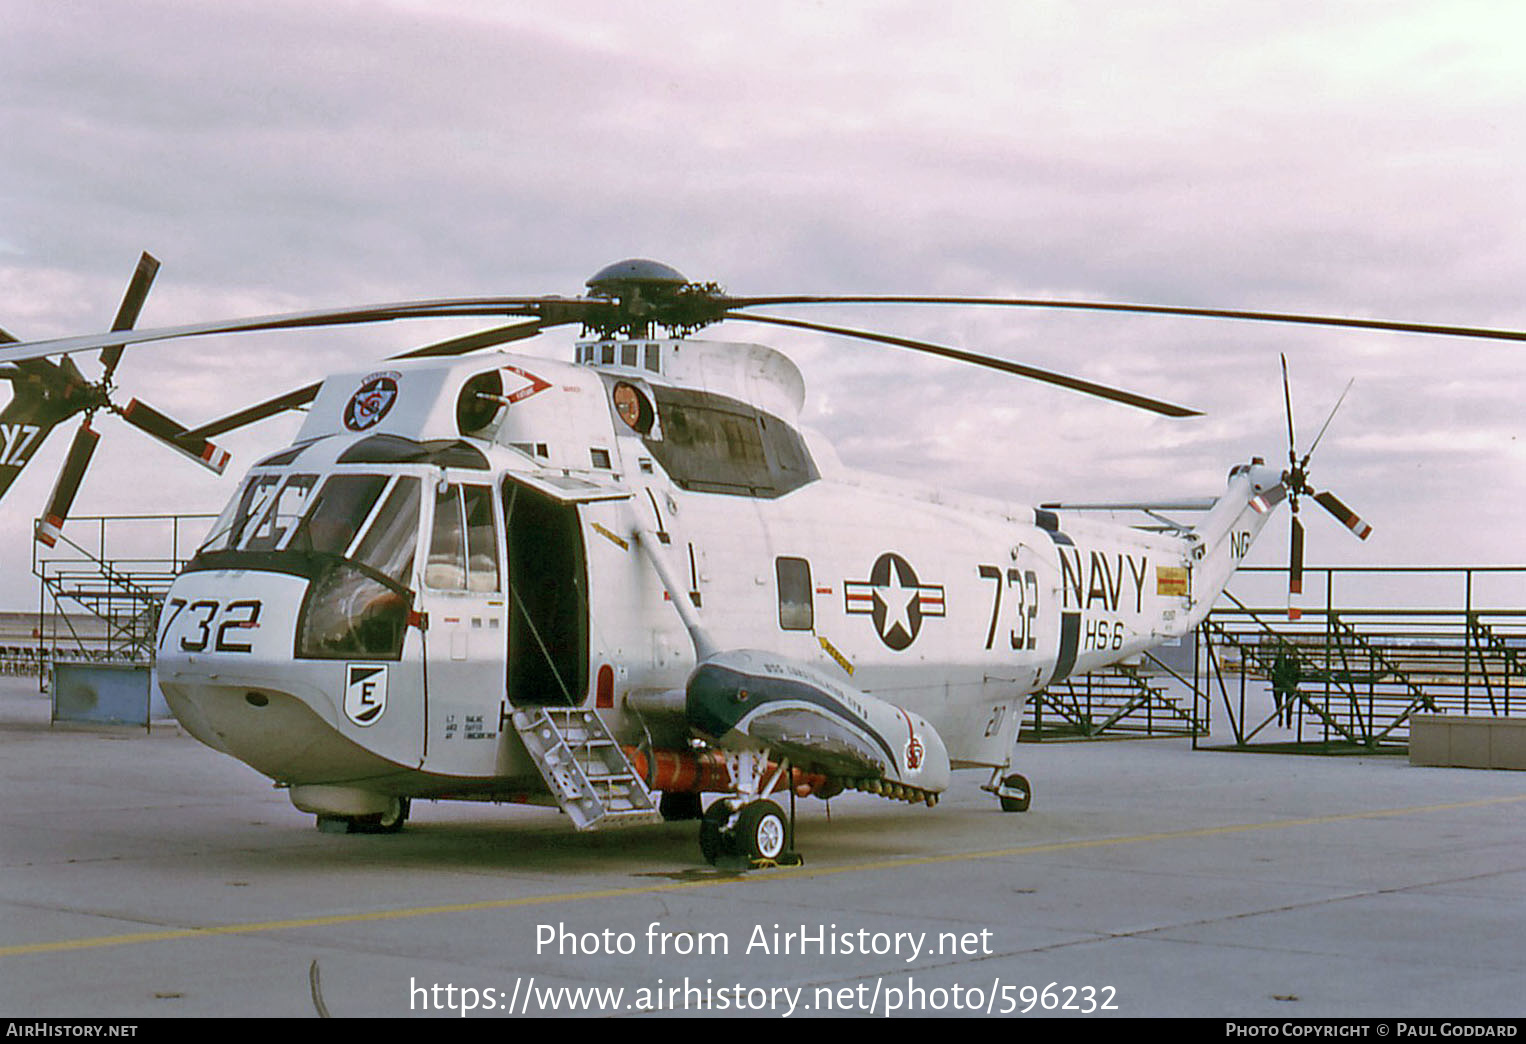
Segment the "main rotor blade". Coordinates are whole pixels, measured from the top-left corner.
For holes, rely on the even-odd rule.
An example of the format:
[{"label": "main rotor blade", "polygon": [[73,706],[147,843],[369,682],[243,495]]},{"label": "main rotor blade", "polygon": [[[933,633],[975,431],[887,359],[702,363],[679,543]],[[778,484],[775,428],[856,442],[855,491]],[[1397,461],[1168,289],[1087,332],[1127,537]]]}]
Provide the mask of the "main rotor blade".
[{"label": "main rotor blade", "polygon": [[527,322],[505,325],[469,334],[397,354],[389,358],[396,359],[462,355],[474,351],[536,336],[546,327],[560,324],[539,319]]},{"label": "main rotor blade", "polygon": [[[160,266],[159,261],[145,251],[141,256],[112,325],[112,331],[126,331],[134,327],[144,302]],[[124,349],[121,344],[112,344],[102,349],[101,360],[105,368],[104,380],[109,381],[120,361]]]},{"label": "main rotor blade", "polygon": [[525,297],[485,297],[406,302],[275,315],[128,332],[116,332],[20,343],[0,350],[0,363],[67,353],[205,335],[363,324],[408,319],[527,315],[539,318],[544,326],[578,322],[593,311],[610,309],[610,301],[605,299],[529,296]]},{"label": "main rotor blade", "polygon": [[743,320],[811,330],[896,346],[986,367],[1052,384],[1171,417],[1199,416],[1200,412],[1173,404],[1061,374],[947,346],[843,327],[748,313],[727,313],[726,318]]},{"label": "main rotor blade", "polygon": [[917,304],[987,306],[1130,313],[1309,325],[1512,341],[1526,341],[1526,331],[1291,313],[1053,299],[907,295],[775,295],[724,298],[731,309],[759,306],[814,304]]},{"label": "main rotor blade", "polygon": [[1360,539],[1365,540],[1371,535],[1373,527],[1353,512],[1331,492],[1325,491],[1313,493],[1315,500]]},{"label": "main rotor blade", "polygon": [[35,539],[49,547],[55,546],[89,463],[101,436],[90,427],[88,420],[81,424],[72,442],[42,518],[38,523],[35,532]]},{"label": "main rotor blade", "polygon": [[[461,355],[473,351],[535,336],[545,327],[553,324],[538,319],[528,322],[496,327],[418,348],[389,357],[393,359],[401,359]],[[249,407],[185,432],[181,439],[207,439],[313,402],[323,382],[316,382]]]},{"label": "main rotor blade", "polygon": [[186,431],[182,437],[186,439],[207,439],[286,411],[298,408],[311,402],[317,395],[322,385],[322,381],[314,383],[246,408],[212,422]]},{"label": "main rotor blade", "polygon": [[125,421],[154,437],[188,458],[220,475],[231,458],[230,454],[202,438],[190,436],[185,427],[142,401],[134,398],[119,413]]}]

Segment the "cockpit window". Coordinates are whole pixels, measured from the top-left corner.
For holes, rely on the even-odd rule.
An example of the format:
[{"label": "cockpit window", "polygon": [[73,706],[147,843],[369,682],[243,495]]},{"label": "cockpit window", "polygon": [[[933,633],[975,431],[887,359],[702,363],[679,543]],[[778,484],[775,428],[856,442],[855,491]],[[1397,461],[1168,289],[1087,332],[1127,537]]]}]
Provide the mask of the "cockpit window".
[{"label": "cockpit window", "polygon": [[418,520],[421,482],[414,476],[401,476],[397,480],[352,557],[405,586],[410,586],[418,534]]},{"label": "cockpit window", "polygon": [[290,476],[274,493],[265,509],[243,533],[238,546],[245,550],[259,551],[272,550],[283,545],[303,514],[318,477],[310,474],[296,474]]},{"label": "cockpit window", "polygon": [[219,519],[201,551],[314,551],[344,555],[371,514],[389,479],[380,475],[334,475],[321,482],[317,474],[252,474]]},{"label": "cockpit window", "polygon": [[383,475],[337,475],[328,479],[313,499],[312,505],[298,525],[287,545],[292,550],[317,551],[343,555],[350,547],[363,524],[369,516],[387,480]]},{"label": "cockpit window", "polygon": [[[264,528],[267,538],[270,527],[278,524],[271,514],[278,492],[287,476],[279,473],[251,473],[220,516],[202,547],[201,552],[242,549]],[[293,499],[305,499],[305,491],[310,489],[315,475],[289,476],[301,480],[302,497]]]}]

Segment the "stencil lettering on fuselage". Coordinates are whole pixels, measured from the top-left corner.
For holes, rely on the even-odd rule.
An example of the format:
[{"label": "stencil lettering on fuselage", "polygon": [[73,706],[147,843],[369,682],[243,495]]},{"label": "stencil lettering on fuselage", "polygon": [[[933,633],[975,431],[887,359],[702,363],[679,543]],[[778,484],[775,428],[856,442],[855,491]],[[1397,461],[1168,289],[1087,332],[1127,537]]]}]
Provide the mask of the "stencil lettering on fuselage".
[{"label": "stencil lettering on fuselage", "polygon": [[1084,561],[1081,548],[1058,547],[1061,569],[1062,608],[1085,610],[1100,609],[1117,613],[1132,600],[1134,613],[1142,613],[1142,595],[1149,562],[1145,556],[1117,552],[1110,556],[1100,551],[1090,551]]}]

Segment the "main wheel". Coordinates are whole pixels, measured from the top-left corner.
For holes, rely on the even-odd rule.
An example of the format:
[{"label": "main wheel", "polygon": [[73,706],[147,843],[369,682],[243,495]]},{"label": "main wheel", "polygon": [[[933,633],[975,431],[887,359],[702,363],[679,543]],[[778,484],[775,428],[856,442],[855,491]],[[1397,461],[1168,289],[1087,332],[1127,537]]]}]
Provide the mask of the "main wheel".
[{"label": "main wheel", "polygon": [[758,800],[743,806],[734,829],[735,842],[739,851],[751,859],[777,860],[789,847],[788,821],[781,807],[771,800]]},{"label": "main wheel", "polygon": [[1027,812],[1031,802],[1031,787],[1026,777],[1020,774],[1012,774],[1002,779],[999,796],[1002,812]]},{"label": "main wheel", "polygon": [[704,813],[700,823],[699,840],[701,852],[706,862],[713,865],[722,857],[737,854],[734,832],[725,830],[724,826],[731,817],[733,810],[729,802],[723,798],[715,801]]}]

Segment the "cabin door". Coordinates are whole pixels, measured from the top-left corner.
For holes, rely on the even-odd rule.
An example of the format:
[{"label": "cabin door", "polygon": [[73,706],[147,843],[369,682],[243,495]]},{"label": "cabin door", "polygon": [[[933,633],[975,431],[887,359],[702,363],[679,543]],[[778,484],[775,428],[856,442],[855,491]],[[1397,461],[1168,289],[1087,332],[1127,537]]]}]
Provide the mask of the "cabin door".
[{"label": "cabin door", "polygon": [[507,696],[512,704],[574,706],[583,703],[588,689],[588,601],[586,559],[577,504],[561,502],[508,479],[502,489],[507,538],[508,560]]}]

